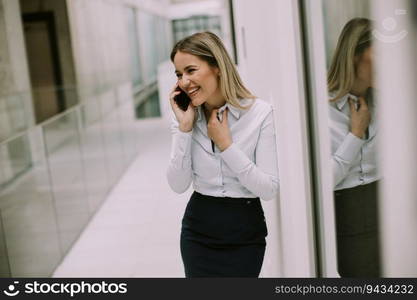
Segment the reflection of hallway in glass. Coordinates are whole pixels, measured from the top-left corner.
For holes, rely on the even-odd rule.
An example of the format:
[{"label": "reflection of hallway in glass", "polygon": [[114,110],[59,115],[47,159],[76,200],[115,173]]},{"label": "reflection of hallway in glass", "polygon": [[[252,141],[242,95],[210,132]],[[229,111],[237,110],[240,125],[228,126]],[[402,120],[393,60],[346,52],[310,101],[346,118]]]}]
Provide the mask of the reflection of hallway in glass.
[{"label": "reflection of hallway in glass", "polygon": [[53,277],[180,277],[184,276],[179,246],[179,242],[182,214],[192,189],[182,195],[178,195],[171,191],[166,180],[166,167],[168,162],[171,142],[169,123],[158,118],[142,120],[137,123],[137,135],[139,139],[139,154],[115,187],[74,245],[55,272]]},{"label": "reflection of hallway in glass", "polygon": [[161,113],[159,105],[159,97],[158,93],[154,93],[149,97],[147,101],[145,101],[138,106],[137,107],[135,112],[138,119],[141,119],[151,117],[157,117],[161,116]]}]

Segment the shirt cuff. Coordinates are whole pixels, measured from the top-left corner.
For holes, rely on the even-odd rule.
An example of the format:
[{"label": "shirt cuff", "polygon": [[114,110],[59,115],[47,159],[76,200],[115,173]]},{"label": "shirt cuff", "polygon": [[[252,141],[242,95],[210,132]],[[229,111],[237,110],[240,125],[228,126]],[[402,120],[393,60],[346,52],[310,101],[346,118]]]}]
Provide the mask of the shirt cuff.
[{"label": "shirt cuff", "polygon": [[191,151],[192,131],[188,132],[186,132],[178,131],[173,137],[173,144],[175,151],[175,156],[179,156],[183,157],[189,155]]},{"label": "shirt cuff", "polygon": [[225,161],[228,166],[234,173],[238,174],[244,171],[252,162],[246,155],[246,154],[239,149],[233,142],[227,149],[220,153],[221,158]]},{"label": "shirt cuff", "polygon": [[357,137],[350,132],[349,132],[337,150],[335,154],[335,156],[339,157],[340,158],[344,161],[350,162],[354,160],[357,156],[361,148],[365,142],[365,140],[363,140]]}]

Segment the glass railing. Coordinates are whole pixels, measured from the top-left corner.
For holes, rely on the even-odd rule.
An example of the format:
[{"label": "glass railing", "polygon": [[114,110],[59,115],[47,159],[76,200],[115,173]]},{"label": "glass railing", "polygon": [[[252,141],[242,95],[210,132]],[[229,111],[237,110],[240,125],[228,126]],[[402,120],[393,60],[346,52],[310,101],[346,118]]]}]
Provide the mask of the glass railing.
[{"label": "glass railing", "polygon": [[5,93],[6,94],[1,93],[0,98],[0,143],[6,140],[13,135],[15,135],[25,130],[28,126],[29,122],[26,116],[32,112],[28,112],[28,106],[25,106],[24,103],[31,103],[31,96],[29,92],[25,91],[11,94]]},{"label": "glass railing", "polygon": [[78,237],[111,189],[138,152],[138,144],[135,125],[134,107],[130,83],[115,87],[82,93],[82,102],[59,114],[37,125],[27,129],[0,143],[0,277],[49,277]]}]

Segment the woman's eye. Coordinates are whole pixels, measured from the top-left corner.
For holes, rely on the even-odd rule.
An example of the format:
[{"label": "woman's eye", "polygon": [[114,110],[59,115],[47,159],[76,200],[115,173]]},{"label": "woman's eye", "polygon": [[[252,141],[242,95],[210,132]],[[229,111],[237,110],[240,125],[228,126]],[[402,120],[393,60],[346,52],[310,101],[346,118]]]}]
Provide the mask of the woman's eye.
[{"label": "woman's eye", "polygon": [[177,78],[181,78],[182,76],[182,74],[176,74]]},{"label": "woman's eye", "polygon": [[195,69],[191,69],[187,72],[191,74],[192,73],[196,70]]}]

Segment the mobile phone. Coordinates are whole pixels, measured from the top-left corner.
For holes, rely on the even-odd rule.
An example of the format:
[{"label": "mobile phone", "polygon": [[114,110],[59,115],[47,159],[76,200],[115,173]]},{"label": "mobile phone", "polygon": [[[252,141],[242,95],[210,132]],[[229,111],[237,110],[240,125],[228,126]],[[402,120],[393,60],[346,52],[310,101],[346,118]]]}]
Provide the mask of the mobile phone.
[{"label": "mobile phone", "polygon": [[181,88],[177,87],[176,90],[177,91],[181,91],[181,93],[175,96],[174,99],[174,100],[180,108],[181,109],[185,112],[188,108],[189,104],[191,101],[191,100],[188,96]]}]

